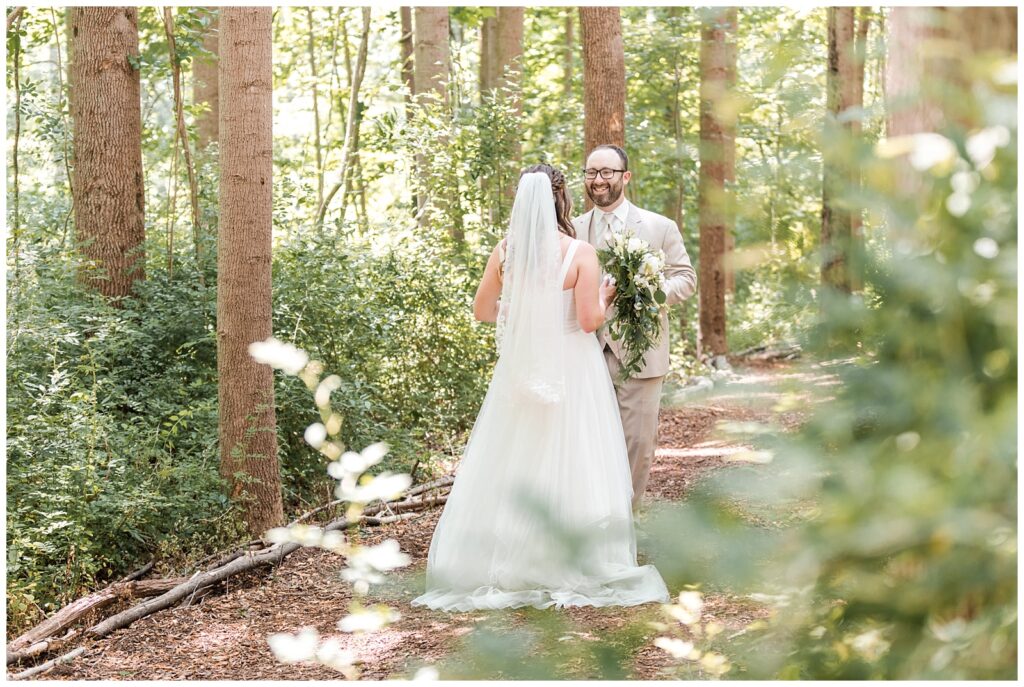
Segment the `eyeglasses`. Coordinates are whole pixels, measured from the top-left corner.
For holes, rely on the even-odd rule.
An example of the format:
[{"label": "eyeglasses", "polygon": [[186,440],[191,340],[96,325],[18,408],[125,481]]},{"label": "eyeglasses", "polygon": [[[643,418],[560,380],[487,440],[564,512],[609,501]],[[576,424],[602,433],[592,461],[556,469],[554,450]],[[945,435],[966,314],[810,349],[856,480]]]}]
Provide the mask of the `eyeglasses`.
[{"label": "eyeglasses", "polygon": [[596,178],[599,173],[601,178],[607,180],[613,178],[614,174],[624,172],[627,170],[620,170],[605,168],[598,170],[592,168],[583,170],[586,179],[592,180]]}]

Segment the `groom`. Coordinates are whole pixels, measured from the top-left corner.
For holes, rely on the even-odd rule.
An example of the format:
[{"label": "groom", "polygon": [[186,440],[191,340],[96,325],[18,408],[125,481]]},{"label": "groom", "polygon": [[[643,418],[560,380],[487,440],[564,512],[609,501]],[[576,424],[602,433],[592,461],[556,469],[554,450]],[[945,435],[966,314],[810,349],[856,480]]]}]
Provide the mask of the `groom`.
[{"label": "groom", "polygon": [[[595,205],[593,209],[574,219],[573,224],[578,238],[602,249],[610,235],[628,231],[647,243],[653,251],[662,250],[665,256],[665,292],[669,306],[692,296],[696,291],[696,275],[683,245],[680,231],[675,222],[661,215],[634,206],[625,198],[624,191],[631,177],[626,152],[615,145],[599,145],[591,151],[586,161],[584,182],[587,195]],[[618,378],[621,345],[606,335],[602,329],[598,334],[608,367],[614,381],[632,475],[634,510],[640,505],[656,448],[660,400],[664,378],[669,368],[668,323],[667,312],[663,310],[661,316],[661,335],[659,345],[645,354],[643,368],[635,377],[620,383]]]}]

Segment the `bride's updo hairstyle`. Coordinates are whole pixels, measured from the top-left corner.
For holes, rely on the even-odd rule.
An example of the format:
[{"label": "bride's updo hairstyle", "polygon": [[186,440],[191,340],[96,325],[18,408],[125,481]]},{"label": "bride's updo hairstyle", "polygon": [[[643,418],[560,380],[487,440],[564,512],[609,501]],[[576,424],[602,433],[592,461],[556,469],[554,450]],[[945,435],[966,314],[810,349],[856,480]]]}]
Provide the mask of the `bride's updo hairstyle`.
[{"label": "bride's updo hairstyle", "polygon": [[572,238],[576,238],[576,233],[571,221],[572,203],[571,196],[566,187],[566,181],[563,173],[557,169],[547,164],[536,164],[525,169],[520,173],[520,178],[525,174],[538,172],[546,174],[551,181],[552,192],[554,199],[558,229],[564,234]]}]

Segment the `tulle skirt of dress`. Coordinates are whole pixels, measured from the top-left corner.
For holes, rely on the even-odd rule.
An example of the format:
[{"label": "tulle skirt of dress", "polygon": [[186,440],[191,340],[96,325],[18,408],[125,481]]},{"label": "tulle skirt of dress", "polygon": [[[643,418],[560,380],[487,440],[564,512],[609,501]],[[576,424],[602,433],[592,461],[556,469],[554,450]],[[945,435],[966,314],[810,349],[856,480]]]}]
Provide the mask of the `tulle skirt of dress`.
[{"label": "tulle skirt of dress", "polygon": [[566,391],[560,403],[548,405],[518,403],[497,391],[493,380],[477,419],[445,507],[432,538],[428,556],[426,592],[411,603],[448,611],[523,607],[626,606],[669,600],[665,583],[653,565],[638,566],[631,508],[632,486],[624,438],[613,386],[596,337],[581,331],[566,333],[564,352]]}]

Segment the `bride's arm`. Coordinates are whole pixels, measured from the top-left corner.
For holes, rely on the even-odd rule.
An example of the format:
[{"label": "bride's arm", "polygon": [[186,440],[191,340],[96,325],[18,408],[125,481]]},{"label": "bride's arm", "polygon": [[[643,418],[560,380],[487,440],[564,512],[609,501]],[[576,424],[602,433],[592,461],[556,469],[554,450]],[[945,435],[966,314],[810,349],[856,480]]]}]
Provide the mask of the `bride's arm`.
[{"label": "bride's arm", "polygon": [[498,302],[501,295],[502,286],[499,271],[500,260],[499,253],[501,241],[495,247],[490,256],[486,266],[485,271],[477,290],[474,303],[474,317],[480,322],[496,322],[498,313]]},{"label": "bride's arm", "polygon": [[578,273],[577,281],[574,290],[577,314],[577,318],[582,329],[588,333],[596,331],[604,322],[607,305],[614,293],[614,287],[602,287],[600,283],[601,277],[601,270],[594,247],[587,243],[581,243],[576,258]]}]

